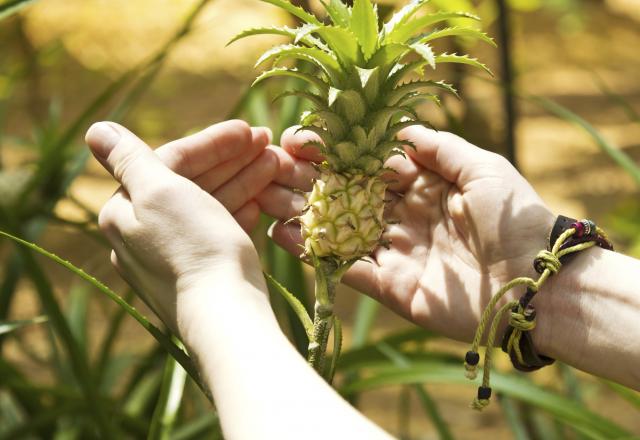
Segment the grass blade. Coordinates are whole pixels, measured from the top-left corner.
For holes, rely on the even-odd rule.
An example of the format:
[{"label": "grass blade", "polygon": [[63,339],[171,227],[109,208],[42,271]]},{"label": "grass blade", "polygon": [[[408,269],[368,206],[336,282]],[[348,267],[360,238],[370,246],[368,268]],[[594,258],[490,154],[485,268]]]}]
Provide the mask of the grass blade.
[{"label": "grass blade", "polygon": [[289,304],[302,324],[310,342],[313,338],[313,322],[304,306],[298,298],[297,298],[273,277],[267,273],[263,273],[268,281],[282,296]]},{"label": "grass blade", "polygon": [[168,355],[165,365],[160,393],[156,407],[153,415],[147,440],[170,440],[180,407],[185,385],[187,374],[177,363],[174,358]]},{"label": "grass blade", "polygon": [[[492,371],[492,386],[494,390],[547,411],[551,416],[568,424],[593,439],[631,437],[625,429],[603,417],[598,415],[565,397],[544,389],[520,377],[513,375],[507,375]],[[379,388],[384,386],[427,383],[462,384],[475,386],[477,384],[465,378],[460,369],[461,360],[457,363],[429,362],[414,364],[411,368],[389,367],[382,369],[369,377],[343,387],[340,392],[347,395],[356,392],[360,392]]]},{"label": "grass blade", "polygon": [[522,419],[518,406],[518,402],[510,397],[499,395],[498,401],[503,410],[503,414],[513,434],[514,440],[531,440],[531,437],[528,432],[527,428]]},{"label": "grass blade", "polygon": [[362,348],[366,343],[369,337],[372,328],[380,307],[379,303],[370,297],[363,295],[359,301],[354,320],[352,341],[351,348]]},{"label": "grass blade", "polygon": [[45,322],[49,319],[45,316],[40,316],[29,320],[7,321],[0,321],[0,335],[7,334],[27,326],[38,324]]},{"label": "grass blade", "polygon": [[0,21],[18,12],[36,0],[10,0],[0,5]]},{"label": "grass blade", "polygon": [[607,381],[603,382],[617,394],[626,400],[634,406],[640,410],[640,392],[635,391],[622,385],[613,382]]},{"label": "grass blade", "polygon": [[533,102],[539,105],[549,112],[568,122],[570,122],[584,129],[594,140],[601,150],[608,155],[635,180],[636,184],[640,187],[640,167],[624,152],[617,148],[606,140],[591,124],[581,117],[565,107],[555,102],[545,98],[537,96],[533,96],[528,98]]},{"label": "grass blade", "polygon": [[0,231],[0,236],[8,238],[50,259],[69,270],[78,276],[91,284],[121,307],[125,309],[127,313],[142,325],[160,344],[167,352],[173,356],[200,387],[207,397],[211,398],[208,390],[199,380],[199,375],[193,363],[186,353],[179,347],[166,335],[120,296],[95,278],[89,275],[69,262],[45,250],[34,244],[21,239],[3,231]]},{"label": "grass blade", "polygon": [[[442,417],[436,404],[430,395],[422,385],[416,384],[412,386],[419,399],[426,414],[432,421],[436,429],[441,440],[453,440],[453,436],[446,422]],[[378,345],[379,351],[389,358],[392,363],[401,368],[411,368],[411,362],[403,355],[388,344],[382,343]]]},{"label": "grass blade", "polygon": [[335,374],[336,368],[337,363],[339,359],[342,347],[343,336],[342,329],[342,324],[340,320],[337,316],[333,316],[333,349],[331,361],[326,377],[328,383],[331,384],[333,380]]}]

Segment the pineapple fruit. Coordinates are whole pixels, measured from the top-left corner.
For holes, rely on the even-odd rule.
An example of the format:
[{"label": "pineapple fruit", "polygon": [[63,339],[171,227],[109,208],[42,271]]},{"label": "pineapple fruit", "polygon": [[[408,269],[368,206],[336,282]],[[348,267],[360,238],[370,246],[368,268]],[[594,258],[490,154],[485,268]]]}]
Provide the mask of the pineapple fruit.
[{"label": "pineapple fruit", "polygon": [[[286,91],[283,95],[293,95],[307,99],[313,106],[313,110],[301,114],[301,129],[314,131],[322,141],[309,143],[321,151],[326,160],[319,165],[320,174],[308,196],[306,209],[299,219],[305,244],[305,253],[314,263],[321,279],[317,286],[331,293],[316,291],[317,303],[315,325],[317,334],[311,338],[310,351],[325,348],[332,305],[332,286],[350,265],[373,252],[382,242],[382,235],[386,227],[384,216],[386,183],[383,177],[386,162],[392,155],[403,154],[403,147],[411,144],[396,137],[403,128],[417,124],[430,125],[419,118],[415,110],[416,105],[426,100],[440,104],[439,96],[434,91],[456,93],[452,86],[444,82],[430,79],[407,80],[410,75],[425,76],[425,69],[435,69],[440,63],[463,63],[489,71],[482,63],[465,55],[434,52],[431,42],[445,37],[460,36],[480,39],[493,45],[493,40],[475,28],[467,26],[446,26],[450,20],[478,20],[477,16],[464,12],[426,12],[429,0],[413,0],[401,9],[387,22],[380,26],[377,7],[369,0],[355,0],[352,8],[338,0],[321,1],[327,15],[325,21],[286,0],[261,0],[286,10],[302,22],[298,28],[272,27],[245,30],[231,41],[255,35],[268,34],[284,35],[292,39],[291,43],[274,47],[261,56],[256,66],[270,63],[273,67],[260,75],[255,83],[274,77],[295,77],[309,84],[310,89]],[[292,59],[312,65],[317,73],[283,65],[284,61]],[[423,30],[436,25],[443,26],[427,31]]]}]

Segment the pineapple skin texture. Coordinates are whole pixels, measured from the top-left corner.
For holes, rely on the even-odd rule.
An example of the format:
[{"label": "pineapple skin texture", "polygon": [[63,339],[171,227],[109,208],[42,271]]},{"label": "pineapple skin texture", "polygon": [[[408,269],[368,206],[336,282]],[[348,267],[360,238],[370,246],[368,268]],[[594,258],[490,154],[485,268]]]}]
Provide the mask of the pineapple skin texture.
[{"label": "pineapple skin texture", "polygon": [[324,170],[315,182],[312,190],[308,195],[308,201],[305,212],[299,219],[302,229],[302,235],[305,245],[305,254],[320,257],[330,257],[345,261],[361,258],[371,254],[378,246],[386,226],[384,218],[386,183],[378,177],[359,174],[336,173]]}]

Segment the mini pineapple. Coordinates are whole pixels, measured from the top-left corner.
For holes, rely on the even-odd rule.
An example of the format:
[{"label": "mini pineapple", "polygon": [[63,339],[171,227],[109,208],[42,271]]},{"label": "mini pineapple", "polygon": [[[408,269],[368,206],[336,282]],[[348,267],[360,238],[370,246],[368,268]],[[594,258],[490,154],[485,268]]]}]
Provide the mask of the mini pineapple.
[{"label": "mini pineapple", "polygon": [[[417,16],[418,12],[428,4],[428,0],[413,0],[380,28],[376,5],[369,0],[356,0],[352,8],[337,0],[322,2],[330,22],[325,24],[313,15],[285,0],[262,0],[287,10],[305,23],[297,28],[280,27],[251,29],[239,34],[233,41],[256,34],[276,34],[290,36],[294,42],[272,48],[258,60],[257,66],[270,62],[276,66],[261,75],[255,83],[274,76],[291,76],[307,81],[316,91],[293,91],[285,93],[309,99],[315,110],[302,114],[301,122],[304,129],[314,131],[322,139],[322,143],[313,143],[325,156],[320,175],[308,197],[308,205],[300,220],[307,255],[347,262],[369,255],[379,244],[386,225],[383,216],[386,185],[381,178],[387,158],[402,153],[402,147],[408,143],[396,140],[397,133],[407,126],[427,123],[420,120],[414,110],[415,105],[426,99],[439,104],[438,96],[424,90],[439,89],[455,94],[455,89],[443,82],[428,80],[401,82],[411,73],[423,74],[425,66],[435,69],[439,63],[463,63],[488,70],[474,58],[452,54],[435,54],[429,43],[442,37],[453,36],[476,37],[493,45],[493,40],[474,28],[459,26],[442,28],[421,34],[424,28],[456,18],[477,19],[474,15],[462,12],[436,12]],[[285,59],[303,60],[315,66],[321,74],[312,75],[294,68],[279,67]],[[403,63],[412,53],[417,59]]]},{"label": "mini pineapple", "polygon": [[[465,55],[435,53],[430,43],[443,37],[462,36],[480,39],[493,45],[493,40],[478,30],[465,26],[442,27],[424,33],[425,28],[457,19],[478,20],[476,16],[463,12],[441,12],[421,13],[430,0],[413,0],[380,27],[377,7],[368,0],[355,0],[352,8],[338,0],[320,1],[327,13],[326,23],[287,0],[261,0],[287,10],[303,23],[298,28],[274,27],[245,30],[231,41],[259,34],[275,34],[290,37],[293,42],[272,48],[261,56],[256,66],[271,62],[272,68],[259,76],[254,84],[273,77],[293,77],[307,82],[311,89],[287,91],[282,96],[293,95],[307,99],[314,109],[301,115],[301,129],[313,131],[322,141],[309,143],[321,151],[326,160],[319,167],[320,174],[307,198],[307,206],[299,219],[305,244],[305,253],[316,267],[316,301],[313,329],[309,331],[309,363],[331,382],[340,345],[340,331],[335,331],[334,357],[331,367],[325,372],[324,358],[329,334],[333,325],[339,330],[339,321],[333,314],[335,287],[346,270],[356,261],[371,254],[380,244],[386,226],[384,216],[386,183],[383,179],[385,164],[392,155],[403,154],[403,147],[412,144],[396,139],[402,129],[412,125],[430,125],[416,115],[415,106],[426,99],[440,105],[440,99],[432,90],[456,93],[452,86],[444,82],[427,79],[408,81],[407,77],[413,73],[423,78],[426,68],[435,69],[440,63],[463,63],[489,71],[483,64]],[[291,59],[308,63],[315,67],[317,74],[281,64]]]}]

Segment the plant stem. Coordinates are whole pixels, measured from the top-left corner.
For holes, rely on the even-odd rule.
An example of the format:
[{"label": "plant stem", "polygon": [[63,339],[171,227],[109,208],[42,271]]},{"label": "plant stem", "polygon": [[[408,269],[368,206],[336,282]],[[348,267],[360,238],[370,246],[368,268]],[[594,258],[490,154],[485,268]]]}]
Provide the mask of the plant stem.
[{"label": "plant stem", "polygon": [[336,275],[338,271],[338,266],[334,261],[327,259],[316,259],[315,291],[316,301],[314,311],[314,321],[313,338],[310,342],[309,346],[308,359],[309,363],[320,375],[324,375],[324,370],[326,355],[326,349],[333,321],[333,308],[335,296],[335,289],[340,280]]}]

